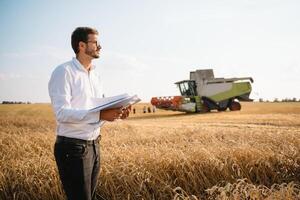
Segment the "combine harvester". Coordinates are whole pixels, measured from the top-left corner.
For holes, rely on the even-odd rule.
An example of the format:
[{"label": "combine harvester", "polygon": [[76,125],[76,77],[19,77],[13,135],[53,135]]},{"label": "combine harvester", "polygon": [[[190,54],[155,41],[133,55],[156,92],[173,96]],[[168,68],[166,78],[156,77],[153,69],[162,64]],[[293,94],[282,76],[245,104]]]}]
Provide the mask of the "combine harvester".
[{"label": "combine harvester", "polygon": [[208,69],[204,70],[198,70],[190,72],[190,80],[186,80],[180,81],[175,83],[178,87],[182,96],[154,97],[151,100],[151,104],[156,107],[160,109],[177,111],[190,112],[199,112],[204,113],[212,111],[210,110],[226,111],[228,107],[232,111],[236,111],[241,109],[241,105],[238,101],[254,101],[249,98],[251,90],[251,83],[253,83],[253,79],[251,77],[233,78],[215,78],[214,74],[212,69]]}]

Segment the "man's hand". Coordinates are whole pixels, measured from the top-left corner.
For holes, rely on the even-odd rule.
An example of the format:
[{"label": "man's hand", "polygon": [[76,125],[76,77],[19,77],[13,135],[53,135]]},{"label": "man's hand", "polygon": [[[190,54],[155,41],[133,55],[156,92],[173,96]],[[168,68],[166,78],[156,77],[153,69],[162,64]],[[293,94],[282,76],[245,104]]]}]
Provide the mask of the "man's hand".
[{"label": "man's hand", "polygon": [[122,115],[122,109],[120,108],[116,108],[112,109],[102,110],[100,113],[100,120],[113,121],[120,118]]},{"label": "man's hand", "polygon": [[131,106],[124,108],[118,108],[103,110],[100,112],[100,120],[113,121],[117,119],[126,119],[129,115],[131,108]]}]

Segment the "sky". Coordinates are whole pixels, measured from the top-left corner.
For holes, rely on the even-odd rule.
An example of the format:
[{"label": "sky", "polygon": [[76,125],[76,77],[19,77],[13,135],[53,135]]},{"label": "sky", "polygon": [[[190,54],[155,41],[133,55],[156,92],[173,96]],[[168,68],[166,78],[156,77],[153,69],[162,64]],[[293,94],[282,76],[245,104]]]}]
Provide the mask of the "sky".
[{"label": "sky", "polygon": [[141,97],[142,101],[147,102],[154,96],[164,96],[179,95],[178,89],[174,83],[181,80],[189,79],[189,72],[198,69],[213,69],[215,76],[228,78],[239,77],[253,77],[251,98],[256,99],[262,98],[272,100],[276,98],[300,98],[300,0],[194,0],[118,0],[97,0],[93,1],[73,0],[60,1],[56,0],[0,0],[0,23],[1,27],[0,48],[0,101],[15,101],[50,102],[47,85],[52,72],[57,66],[74,58],[70,37],[73,30],[79,26],[88,26],[96,28],[100,32],[99,36],[102,48],[100,59],[93,61],[102,77],[106,97],[123,93],[136,94]]}]

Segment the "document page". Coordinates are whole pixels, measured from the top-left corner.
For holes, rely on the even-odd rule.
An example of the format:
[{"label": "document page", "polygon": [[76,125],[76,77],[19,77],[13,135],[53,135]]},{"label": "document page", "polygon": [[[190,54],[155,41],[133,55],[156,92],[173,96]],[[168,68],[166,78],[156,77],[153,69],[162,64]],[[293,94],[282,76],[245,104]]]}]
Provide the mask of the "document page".
[{"label": "document page", "polygon": [[123,94],[119,95],[110,97],[102,98],[96,98],[92,99],[92,102],[93,108],[88,111],[92,112],[96,112],[102,110],[115,108],[126,107],[130,105],[132,105],[139,102],[140,100],[140,99],[137,95],[131,96],[130,96],[127,94]]}]

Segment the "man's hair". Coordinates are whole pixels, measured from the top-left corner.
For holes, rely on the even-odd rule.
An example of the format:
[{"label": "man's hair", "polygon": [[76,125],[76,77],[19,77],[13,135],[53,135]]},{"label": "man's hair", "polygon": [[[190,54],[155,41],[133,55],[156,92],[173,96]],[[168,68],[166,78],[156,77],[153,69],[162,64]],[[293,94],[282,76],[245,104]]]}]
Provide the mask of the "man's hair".
[{"label": "man's hair", "polygon": [[73,49],[75,53],[75,54],[79,53],[79,42],[85,42],[85,44],[88,40],[88,35],[91,34],[97,34],[98,36],[98,31],[96,29],[88,27],[77,27],[73,32],[71,38],[71,44]]}]

